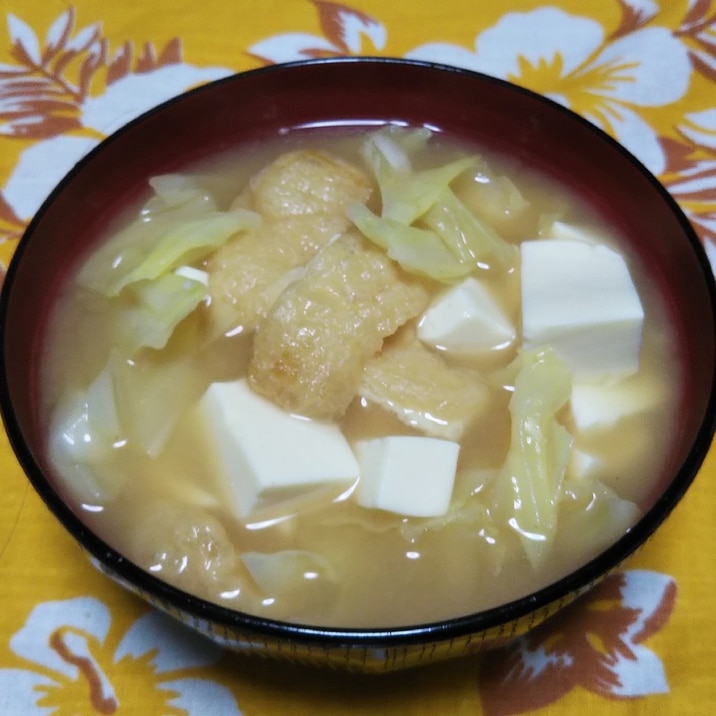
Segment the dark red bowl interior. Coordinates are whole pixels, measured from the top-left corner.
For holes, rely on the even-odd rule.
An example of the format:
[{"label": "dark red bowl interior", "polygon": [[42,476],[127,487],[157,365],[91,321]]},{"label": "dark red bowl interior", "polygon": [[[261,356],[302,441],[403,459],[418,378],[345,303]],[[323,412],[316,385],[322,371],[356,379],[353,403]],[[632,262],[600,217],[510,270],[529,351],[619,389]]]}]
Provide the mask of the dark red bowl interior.
[{"label": "dark red bowl interior", "polygon": [[[238,75],[192,91],[153,110],[110,137],[74,168],[43,205],[20,243],[7,275],[0,304],[0,402],[8,435],[22,465],[36,489],[62,523],[94,556],[123,578],[168,603],[214,621],[296,639],[388,644],[459,635],[491,627],[530,612],[588,584],[624,559],[649,537],[678,501],[698,471],[713,436],[716,411],[714,376],[716,363],[715,296],[712,273],[695,233],[668,193],[630,154],[592,125],[551,101],[506,83],[468,71],[408,61],[354,58],[275,66]],[[508,154],[569,184],[627,236],[632,250],[651,271],[663,291],[679,333],[682,356],[689,368],[683,397],[681,431],[672,454],[668,472],[674,478],[660,490],[649,513],[623,539],[582,569],[529,597],[483,613],[436,624],[385,630],[322,629],[262,620],[214,606],[165,585],[128,562],[93,534],[61,499],[43,457],[43,433],[37,410],[38,365],[42,352],[42,328],[55,289],[76,258],[97,240],[104,227],[145,190],[147,179],[225,150],[291,130],[389,121],[424,125]]]}]

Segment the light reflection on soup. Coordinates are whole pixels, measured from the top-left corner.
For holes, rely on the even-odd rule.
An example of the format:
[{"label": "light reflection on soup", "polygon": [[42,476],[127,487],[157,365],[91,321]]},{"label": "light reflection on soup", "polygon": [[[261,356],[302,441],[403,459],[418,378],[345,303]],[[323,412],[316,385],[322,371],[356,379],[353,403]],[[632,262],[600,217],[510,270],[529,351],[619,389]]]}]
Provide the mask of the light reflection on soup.
[{"label": "light reflection on soup", "polygon": [[[141,242],[163,221],[207,219],[201,231],[222,233],[226,215],[246,212],[247,226],[227,229],[232,238],[173,257],[176,263],[208,273],[209,299],[201,298],[178,320],[166,344],[139,309],[152,302],[144,293],[167,267],[137,274],[136,286],[121,282],[113,272],[87,277],[100,262],[90,256],[79,277],[63,286],[49,330],[43,385],[46,420],[55,430],[48,447],[68,496],[89,525],[113,547],[156,576],[213,602],[270,618],[336,626],[404,625],[455,617],[512,600],[558,579],[617,539],[638,518],[659,479],[673,426],[680,380],[675,337],[658,296],[638,265],[628,263],[644,309],[639,373],[627,379],[649,387],[649,409],[626,411],[615,423],[578,431],[567,401],[555,417],[571,437],[567,465],[551,496],[556,527],[546,550],[531,558],[513,522],[515,505],[504,485],[512,429],[509,405],[522,351],[519,261],[475,260],[468,272],[440,281],[419,271],[395,267],[402,289],[380,304],[380,320],[354,319],[355,334],[330,327],[324,333],[336,343],[320,353],[325,364],[343,364],[347,348],[366,351],[336,386],[306,400],[301,375],[275,378],[275,366],[257,367],[255,332],[272,333],[265,327],[322,251],[348,234],[361,251],[376,251],[346,216],[347,205],[363,202],[378,216],[385,198],[365,162],[365,133],[318,138],[310,132],[192,167],[147,203],[142,220],[124,219]],[[472,375],[485,404],[467,409],[450,509],[440,516],[417,517],[361,506],[353,492],[338,499],[306,500],[299,508],[243,519],[237,516],[212,456],[197,402],[210,383],[253,377],[255,387],[294,413],[297,404],[318,411],[311,418],[334,421],[351,444],[368,437],[426,434],[426,420],[444,411],[448,386],[433,375],[414,376],[419,405],[396,410],[362,390],[372,359],[406,345],[416,365],[429,365],[436,355],[450,380]],[[548,237],[555,220],[620,250],[619,237],[563,186],[498,156],[477,160],[444,184],[510,251],[521,242]],[[426,306],[468,275],[479,277],[516,329],[515,340],[465,355],[422,344],[415,333]],[[393,172],[408,158],[411,172],[442,166],[475,154],[475,148],[405,130],[385,133],[376,145]],[[69,424],[88,444],[65,453]],[[296,360],[303,372],[323,367],[310,352]],[[343,276],[337,286],[359,286],[372,278]],[[296,157],[311,158],[311,172],[290,162]],[[277,324],[272,329],[280,338],[293,328]],[[446,423],[463,409],[458,396]],[[420,215],[406,223],[426,228]],[[261,215],[261,225],[252,224],[251,211]],[[158,323],[177,307],[171,301]],[[340,176],[322,184],[334,169]]]}]

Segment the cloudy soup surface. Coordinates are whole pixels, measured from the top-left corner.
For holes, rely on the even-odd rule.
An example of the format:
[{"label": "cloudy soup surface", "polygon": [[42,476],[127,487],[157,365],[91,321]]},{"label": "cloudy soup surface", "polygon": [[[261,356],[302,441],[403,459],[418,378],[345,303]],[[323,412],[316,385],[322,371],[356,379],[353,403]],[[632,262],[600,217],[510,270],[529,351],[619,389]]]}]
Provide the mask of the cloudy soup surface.
[{"label": "cloudy soup surface", "polygon": [[655,287],[612,228],[565,187],[512,161],[419,128],[386,127],[332,134],[296,133],[153,179],[141,206],[122,218],[62,286],[48,327],[42,385],[48,456],[69,503],[106,542],[157,578],[225,607],[280,620],[327,626],[364,627],[409,625],[465,615],[519,598],[560,578],[614,542],[638,520],[663,476],[675,424],[681,381],[676,337]]}]

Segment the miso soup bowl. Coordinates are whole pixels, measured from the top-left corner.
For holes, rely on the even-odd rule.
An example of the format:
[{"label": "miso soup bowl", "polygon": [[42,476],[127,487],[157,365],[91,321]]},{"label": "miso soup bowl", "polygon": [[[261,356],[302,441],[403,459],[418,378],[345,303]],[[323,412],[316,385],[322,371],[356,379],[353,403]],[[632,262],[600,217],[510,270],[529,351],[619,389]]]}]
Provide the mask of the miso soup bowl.
[{"label": "miso soup bowl", "polygon": [[[396,670],[495,647],[533,628],[577,598],[625,560],[650,537],[678,503],[696,475],[712,441],[716,417],[716,303],[713,276],[698,238],[673,199],[631,154],[591,124],[545,98],[499,80],[464,70],[402,60],[347,58],[273,66],[240,74],[199,88],[157,107],[112,135],[81,161],[49,196],[21,240],[5,278],[0,307],[0,401],[6,429],[21,466],[48,507],[102,571],[155,606],[228,648],[315,664],[369,672]],[[150,176],[174,170],[217,153],[300,129],[385,122],[421,124],[509,155],[569,185],[624,234],[631,249],[643,260],[663,293],[679,336],[687,377],[679,406],[681,430],[668,457],[668,475],[642,519],[616,543],[565,577],[522,598],[479,613],[463,614],[438,623],[410,624],[395,628],[328,628],[273,621],[222,608],[165,584],[129,561],[94,533],[67,503],[46,458],[38,404],[38,364],[43,350],[42,332],[55,288],[78,256],[96,241],[104,226],[139,198]]]}]

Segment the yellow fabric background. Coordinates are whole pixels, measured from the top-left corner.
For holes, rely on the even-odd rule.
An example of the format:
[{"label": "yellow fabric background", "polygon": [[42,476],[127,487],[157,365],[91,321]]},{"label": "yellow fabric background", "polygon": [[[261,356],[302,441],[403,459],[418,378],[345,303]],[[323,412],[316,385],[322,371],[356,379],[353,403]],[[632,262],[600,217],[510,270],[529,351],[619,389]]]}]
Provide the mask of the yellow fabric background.
[{"label": "yellow fabric background", "polygon": [[[707,713],[716,699],[716,600],[716,574],[711,544],[716,515],[716,454],[714,450],[689,494],[660,531],[627,566],[671,575],[679,587],[675,608],[666,625],[648,640],[647,646],[661,658],[671,692],[629,700],[608,699],[577,687],[560,700],[535,713],[667,714]],[[191,676],[210,679],[230,690],[243,714],[467,714],[483,713],[479,688],[481,659],[475,657],[382,677],[349,676],[228,654],[209,667],[186,672]],[[2,433],[0,443],[0,669],[35,669],[10,649],[10,638],[23,626],[34,604],[81,595],[93,595],[109,606],[113,622],[102,652],[111,655],[119,639],[148,608],[95,571],[28,486]],[[139,50],[146,41],[161,49],[172,38],[181,37],[184,61],[196,66],[224,66],[239,71],[261,65],[246,52],[251,45],[271,35],[296,31],[322,35],[316,6],[308,0],[153,0],[144,4],[102,0],[74,0],[78,28],[99,21],[113,51],[129,40]],[[421,3],[410,0],[347,0],[346,5],[379,20],[387,30],[386,46],[379,53],[366,42],[363,53],[400,56],[420,43],[442,41],[472,49],[476,34],[497,22],[506,12],[530,10],[545,5],[538,1],[461,0]],[[716,86],[703,77],[696,77],[683,99],[669,106],[644,108],[640,115],[663,136],[675,138],[677,120],[687,111],[702,110],[714,105]],[[165,713],[147,673],[122,673],[117,666],[114,672],[121,714]],[[13,12],[42,36],[53,20],[69,7],[64,0],[36,3],[25,0],[0,0],[0,19]],[[618,0],[556,0],[548,4],[600,21],[608,35],[618,26],[623,10]],[[0,185],[31,141],[0,137]],[[688,6],[687,0],[662,0],[657,22],[664,27],[677,27]],[[59,714],[83,713],[84,694],[68,686]],[[12,63],[7,35],[0,24],[0,63]],[[7,263],[16,242],[0,243],[0,260]],[[3,697],[0,693],[0,716],[25,716],[3,711]],[[716,189],[708,199],[716,206]]]}]

